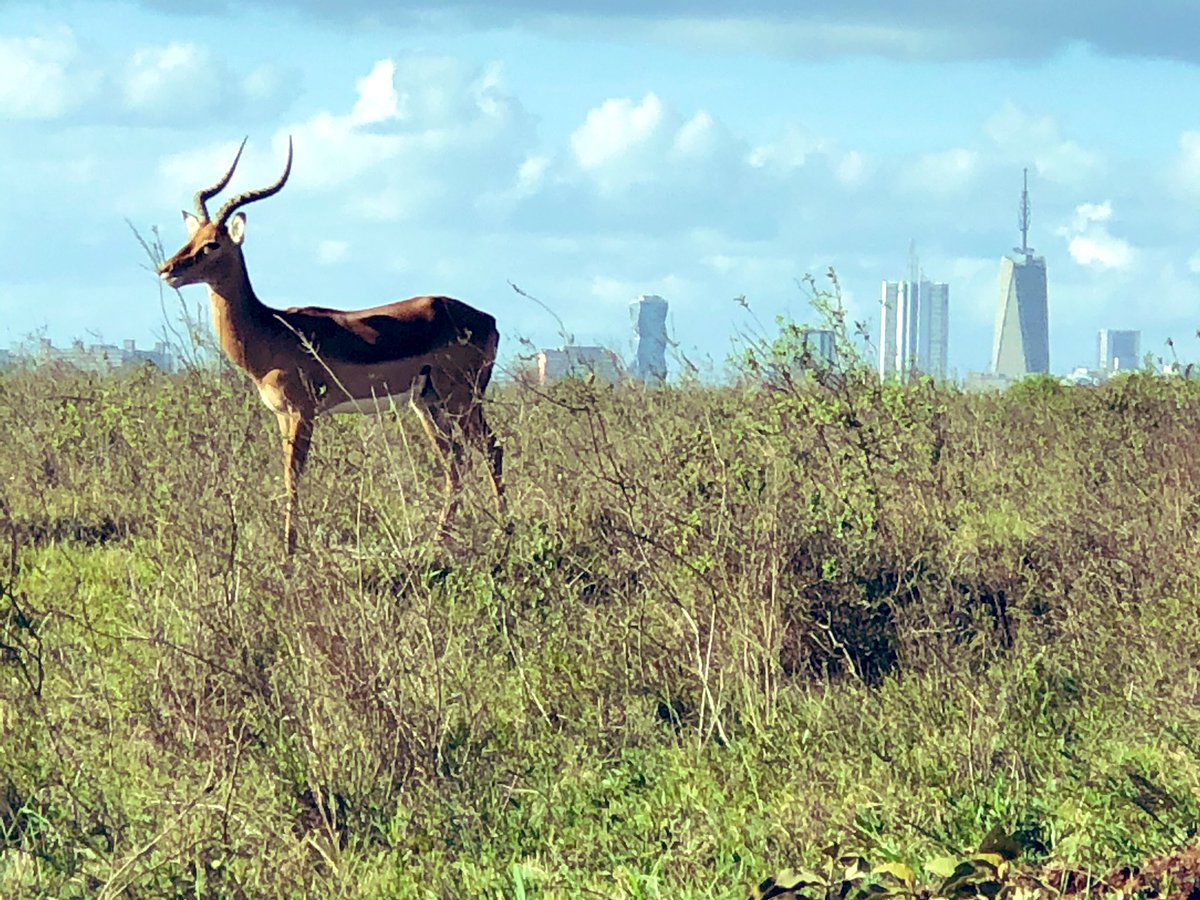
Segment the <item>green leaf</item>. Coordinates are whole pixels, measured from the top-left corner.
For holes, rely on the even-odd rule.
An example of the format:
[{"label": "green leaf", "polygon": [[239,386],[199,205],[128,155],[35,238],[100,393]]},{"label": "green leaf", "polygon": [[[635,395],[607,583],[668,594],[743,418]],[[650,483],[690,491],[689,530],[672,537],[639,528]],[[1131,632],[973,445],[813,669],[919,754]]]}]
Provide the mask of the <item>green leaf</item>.
[{"label": "green leaf", "polygon": [[998,853],[990,852],[973,853],[969,860],[978,867],[983,866],[993,871],[998,872],[1006,863],[1005,857]]},{"label": "green leaf", "polygon": [[803,870],[796,872],[785,870],[773,877],[769,877],[759,884],[753,896],[757,900],[767,900],[802,890],[806,887],[815,886],[824,887],[824,881],[811,871]]},{"label": "green leaf", "polygon": [[826,880],[816,873],[809,870],[800,870],[797,874],[797,878],[793,885],[796,889],[815,885],[822,886],[826,886]]},{"label": "green leaf", "polygon": [[864,857],[852,855],[844,856],[839,859],[839,863],[845,867],[844,879],[850,881],[860,879],[872,870]]},{"label": "green leaf", "polygon": [[915,872],[908,866],[899,862],[885,862],[874,867],[873,872],[891,879],[902,884],[911,889],[915,883]]},{"label": "green leaf", "polygon": [[931,874],[945,879],[949,878],[953,875],[958,864],[958,858],[950,856],[943,856],[926,861],[923,865],[924,870]]}]

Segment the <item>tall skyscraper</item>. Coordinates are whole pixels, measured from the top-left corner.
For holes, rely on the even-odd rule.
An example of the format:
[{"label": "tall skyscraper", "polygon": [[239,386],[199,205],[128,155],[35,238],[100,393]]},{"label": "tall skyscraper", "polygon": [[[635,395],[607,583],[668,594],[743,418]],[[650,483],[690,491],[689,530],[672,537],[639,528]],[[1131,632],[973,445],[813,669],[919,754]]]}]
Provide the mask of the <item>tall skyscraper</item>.
[{"label": "tall skyscraper", "polygon": [[923,281],[920,286],[924,298],[923,305],[929,309],[929,318],[928,373],[938,378],[948,377],[949,289],[948,283]]},{"label": "tall skyscraper", "polygon": [[1029,374],[1049,372],[1049,343],[1046,263],[1044,257],[1036,257],[1028,242],[1030,215],[1026,170],[1019,215],[1021,246],[1002,259],[999,296],[993,350],[992,373],[1015,379]]},{"label": "tall skyscraper", "polygon": [[1122,371],[1136,369],[1141,365],[1140,352],[1140,331],[1132,330],[1116,330],[1102,329],[1098,332],[1097,347],[1097,368],[1105,372]]},{"label": "tall skyscraper", "polygon": [[878,372],[881,378],[888,378],[901,370],[899,361],[902,357],[898,350],[902,343],[902,332],[898,323],[907,304],[907,292],[908,282],[886,282],[882,283],[880,321],[879,360]]},{"label": "tall skyscraper", "polygon": [[637,342],[635,360],[632,369],[633,376],[645,382],[661,384],[665,381],[667,373],[665,354],[667,344],[666,323],[668,305],[666,300],[656,295],[640,295],[630,306]]},{"label": "tall skyscraper", "polygon": [[881,378],[898,377],[903,380],[916,373],[945,378],[948,371],[949,284],[929,281],[921,276],[914,251],[910,249],[910,277],[908,281],[882,283],[879,352],[879,373]]}]

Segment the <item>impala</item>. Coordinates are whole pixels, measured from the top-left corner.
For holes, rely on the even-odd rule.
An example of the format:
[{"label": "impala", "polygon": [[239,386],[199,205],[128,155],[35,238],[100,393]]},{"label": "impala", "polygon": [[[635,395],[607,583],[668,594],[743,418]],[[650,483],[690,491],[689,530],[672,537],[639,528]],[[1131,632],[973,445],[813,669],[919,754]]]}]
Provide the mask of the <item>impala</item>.
[{"label": "impala", "polygon": [[495,361],[499,337],[494,317],[448,296],[422,296],[352,312],[320,307],[274,309],[261,302],[251,286],[242,249],[247,222],[240,208],[278,193],[286,183],[293,163],[291,138],[283,174],[270,186],[233,196],[210,218],[206,203],[229,183],[245,146],[245,139],[228,169],[215,184],[194,194],[195,214],[182,212],[190,239],[159,267],[160,277],[173,288],[204,282],[208,287],[214,326],[224,353],[252,379],[264,404],[276,413],[283,440],[283,463],[287,496],[284,529],[286,554],[295,552],[299,480],[308,456],[315,419],[323,413],[374,412],[380,402],[407,397],[419,416],[445,473],[445,498],[439,521],[439,535],[445,536],[460,504],[464,442],[478,448],[488,460],[498,513],[505,516],[502,476],[503,452],[485,418],[482,401]]}]

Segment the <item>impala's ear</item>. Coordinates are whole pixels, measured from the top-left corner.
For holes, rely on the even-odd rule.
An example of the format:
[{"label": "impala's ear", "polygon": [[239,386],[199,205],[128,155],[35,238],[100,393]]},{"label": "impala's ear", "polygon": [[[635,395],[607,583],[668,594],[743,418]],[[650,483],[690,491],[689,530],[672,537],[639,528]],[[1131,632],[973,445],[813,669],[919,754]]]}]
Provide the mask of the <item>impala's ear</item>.
[{"label": "impala's ear", "polygon": [[240,246],[244,239],[246,218],[244,214],[240,212],[231,217],[227,225],[227,231],[234,244]]},{"label": "impala's ear", "polygon": [[197,217],[186,210],[182,212],[183,220],[188,233],[189,237],[193,236],[199,228],[201,223]]}]

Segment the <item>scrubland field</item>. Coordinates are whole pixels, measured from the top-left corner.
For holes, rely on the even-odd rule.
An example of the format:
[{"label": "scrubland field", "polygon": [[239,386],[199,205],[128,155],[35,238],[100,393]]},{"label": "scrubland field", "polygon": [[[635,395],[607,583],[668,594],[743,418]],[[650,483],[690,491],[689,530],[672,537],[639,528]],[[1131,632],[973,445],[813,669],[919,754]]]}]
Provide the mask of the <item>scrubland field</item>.
[{"label": "scrubland field", "polygon": [[[99,377],[45,369],[0,375],[0,897],[743,897],[781,869],[835,871],[829,894],[847,898],[830,844],[875,870],[845,889],[950,894],[1076,891],[1128,864],[1148,866],[1142,896],[1188,896],[1186,877],[1155,860],[1187,858],[1200,822],[1200,383],[1135,375],[1089,390],[1033,379],[1001,395],[971,396],[927,383],[886,387],[852,371],[818,379],[796,373],[789,330],[746,351],[739,386],[607,387],[574,380],[544,390],[513,380],[490,391],[489,416],[505,443],[512,526],[496,521],[482,465],[473,466],[454,542],[432,540],[443,482],[412,414],[322,420],[302,489],[300,552],[282,562],[282,480],[276,424],[238,373],[212,368],[171,376],[149,371]],[[996,828],[1023,851],[1012,870],[950,884],[944,873]],[[827,886],[811,883],[800,895],[824,898]]]}]

